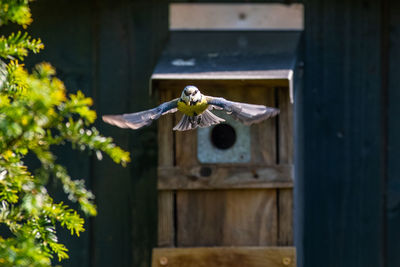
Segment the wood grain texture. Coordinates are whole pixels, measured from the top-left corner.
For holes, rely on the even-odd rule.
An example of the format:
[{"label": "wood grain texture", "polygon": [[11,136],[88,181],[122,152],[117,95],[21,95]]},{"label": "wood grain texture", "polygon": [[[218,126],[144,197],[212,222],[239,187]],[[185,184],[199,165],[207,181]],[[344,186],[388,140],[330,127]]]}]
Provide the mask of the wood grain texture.
[{"label": "wood grain texture", "polygon": [[383,266],[383,206],[383,178],[384,168],[382,159],[384,134],[382,127],[381,70],[381,3],[373,0],[359,1],[353,0],[345,2],[309,0],[305,6],[305,19],[304,90],[296,92],[296,154],[295,193],[298,267],[324,266],[329,267],[343,266],[366,267]]},{"label": "wood grain texture", "polygon": [[281,188],[277,190],[278,194],[278,229],[279,227],[278,234],[278,246],[292,246],[294,242],[294,235],[293,220],[294,216],[293,190],[294,189],[290,188],[285,189]]},{"label": "wood grain texture", "polygon": [[[289,91],[285,88],[277,88],[276,93],[277,93],[278,105],[280,109],[278,127],[279,141],[278,145],[279,153],[278,152],[279,158],[278,160],[279,164],[287,164],[292,165],[294,162],[293,158],[294,156],[294,137],[293,104],[290,103]],[[278,219],[279,223],[278,242],[279,245],[284,246],[293,245],[294,240],[293,219],[294,208],[293,197],[293,188],[288,189],[278,189]],[[294,175],[290,177],[294,180]]]},{"label": "wood grain texture", "polygon": [[265,267],[295,267],[295,249],[291,247],[217,247],[213,248],[205,247],[200,248],[184,248],[162,249],[153,249],[152,267],[160,267],[169,266],[173,267],[177,266],[182,267]]},{"label": "wood grain texture", "polygon": [[[158,232],[157,237],[158,241],[157,243],[159,247],[169,247],[174,245],[174,238],[175,234],[174,225],[174,192],[170,190],[168,191],[158,191]],[[174,162],[174,147],[173,132],[172,132],[174,116],[170,114],[162,117],[158,120],[158,166],[161,166],[165,168],[173,168]],[[164,102],[172,100],[171,91],[160,91],[160,102]]]},{"label": "wood grain texture", "polygon": [[[252,163],[265,163],[271,165],[275,164],[277,162],[276,155],[277,144],[276,137],[276,117],[275,117],[254,125],[251,128],[251,137]],[[249,97],[243,98],[250,103],[255,103],[260,104],[271,107],[275,107],[275,90],[262,90],[264,88],[260,88],[261,90],[252,90],[252,94],[249,93]]]},{"label": "wood grain texture", "polygon": [[[162,116],[158,119],[158,166],[173,166],[174,162],[174,146],[173,133],[172,129],[174,125],[174,117],[171,113],[166,115]],[[174,98],[171,91],[163,91],[165,90],[159,92],[160,97],[160,101],[158,104],[169,101]]]},{"label": "wood grain texture", "polygon": [[174,191],[158,191],[158,243],[157,243],[159,247],[170,247],[174,245],[175,232],[174,227]]},{"label": "wood grain texture", "polygon": [[221,245],[224,222],[225,215],[224,215],[226,206],[223,200],[224,191],[177,191],[177,247],[192,246],[214,246]]},{"label": "wood grain texture", "polygon": [[223,241],[222,245],[228,246],[229,245],[241,246],[252,245],[265,246],[269,245],[272,246],[277,244],[277,215],[276,190],[271,189],[269,190],[235,190],[225,192],[225,217],[223,231]]},{"label": "wood grain texture", "polygon": [[277,213],[276,190],[270,189],[264,190],[217,190],[195,191],[177,191],[177,215],[178,219],[177,226],[177,234],[178,246],[186,247],[191,246],[221,246],[276,245],[277,241]]},{"label": "wood grain texture", "polygon": [[289,91],[285,88],[277,88],[277,91],[276,91],[278,98],[280,113],[278,118],[279,122],[279,126],[278,130],[279,136],[279,142],[278,146],[279,152],[279,163],[284,164],[293,164],[294,150],[294,131],[293,110],[293,105],[290,101]]},{"label": "wood grain texture", "polygon": [[291,165],[276,165],[272,166],[252,165],[236,166],[238,165],[196,165],[198,166],[180,167],[160,167],[158,170],[158,189],[161,190],[186,189],[184,190],[210,189],[255,188],[289,188],[293,186],[293,182],[292,177],[293,169]]},{"label": "wood grain texture", "polygon": [[183,4],[170,4],[170,29],[175,30],[228,30],[256,30],[303,30],[303,5],[299,4],[288,5],[274,4],[227,4],[216,3],[200,4],[187,3]]}]

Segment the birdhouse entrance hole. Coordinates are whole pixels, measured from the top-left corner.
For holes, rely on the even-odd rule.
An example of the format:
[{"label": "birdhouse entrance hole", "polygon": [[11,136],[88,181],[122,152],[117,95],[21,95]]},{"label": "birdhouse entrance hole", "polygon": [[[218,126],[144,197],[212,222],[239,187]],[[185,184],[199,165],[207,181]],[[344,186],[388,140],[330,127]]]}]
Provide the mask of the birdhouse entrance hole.
[{"label": "birdhouse entrance hole", "polygon": [[224,123],[212,127],[214,128],[211,130],[211,134],[210,136],[212,144],[217,148],[223,150],[231,148],[235,143],[236,141],[236,134],[235,130],[231,125]]}]

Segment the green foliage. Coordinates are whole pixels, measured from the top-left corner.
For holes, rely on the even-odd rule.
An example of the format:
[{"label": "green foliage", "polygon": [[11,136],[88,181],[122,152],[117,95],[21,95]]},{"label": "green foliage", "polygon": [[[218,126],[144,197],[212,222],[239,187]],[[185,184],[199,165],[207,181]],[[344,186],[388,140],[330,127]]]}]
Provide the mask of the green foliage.
[{"label": "green foliage", "polygon": [[4,58],[15,59],[13,58],[17,57],[22,60],[27,55],[29,50],[30,50],[36,53],[43,49],[44,45],[42,44],[40,39],[32,39],[26,32],[22,34],[20,31],[16,34],[12,33],[9,37],[0,36],[0,52],[1,50],[0,56]]},{"label": "green foliage", "polygon": [[[0,266],[49,266],[54,255],[60,260],[68,258],[68,249],[58,241],[56,227],[62,227],[68,229],[72,235],[78,235],[84,231],[84,219],[74,210],[64,203],[55,203],[45,188],[51,178],[59,181],[70,201],[79,203],[80,209],[87,215],[96,215],[96,208],[93,202],[94,196],[85,186],[83,180],[72,179],[65,168],[59,164],[51,149],[56,146],[70,145],[77,150],[92,152],[101,160],[104,153],[117,163],[124,165],[129,161],[129,154],[115,145],[111,138],[103,137],[92,125],[96,118],[96,113],[90,109],[92,100],[79,91],[75,94],[67,94],[64,84],[55,75],[55,69],[48,63],[38,64],[31,73],[15,59],[23,60],[30,50],[36,54],[44,47],[39,39],[33,39],[25,33],[18,33],[0,37],[0,226],[10,231],[8,237],[0,237]],[[0,0],[0,26],[12,21],[26,27],[31,21],[28,0]],[[28,155],[36,157],[41,164],[37,170],[30,170],[24,161]]]},{"label": "green foliage", "polygon": [[29,2],[32,2],[32,0],[0,0],[0,26],[7,24],[9,22],[17,23],[25,27],[32,22],[31,14],[29,6]]}]

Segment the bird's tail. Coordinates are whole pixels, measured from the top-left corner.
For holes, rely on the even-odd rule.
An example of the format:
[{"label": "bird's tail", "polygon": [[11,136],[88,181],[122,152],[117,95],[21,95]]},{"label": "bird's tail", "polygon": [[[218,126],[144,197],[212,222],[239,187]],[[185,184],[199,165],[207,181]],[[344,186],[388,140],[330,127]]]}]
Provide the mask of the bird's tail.
[{"label": "bird's tail", "polygon": [[173,128],[173,130],[180,131],[184,131],[194,129],[198,127],[207,127],[222,122],[226,121],[225,120],[215,115],[211,112],[209,110],[205,110],[203,113],[197,116],[189,117],[191,116],[184,115],[177,125]]}]

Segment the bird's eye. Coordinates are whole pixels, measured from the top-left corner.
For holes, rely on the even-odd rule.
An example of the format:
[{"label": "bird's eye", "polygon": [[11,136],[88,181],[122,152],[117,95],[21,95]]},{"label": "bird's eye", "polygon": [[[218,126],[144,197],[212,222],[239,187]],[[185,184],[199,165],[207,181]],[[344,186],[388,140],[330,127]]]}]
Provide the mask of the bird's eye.
[{"label": "bird's eye", "polygon": [[187,96],[191,95],[190,94],[190,92],[188,90],[184,90],[184,94]]}]

